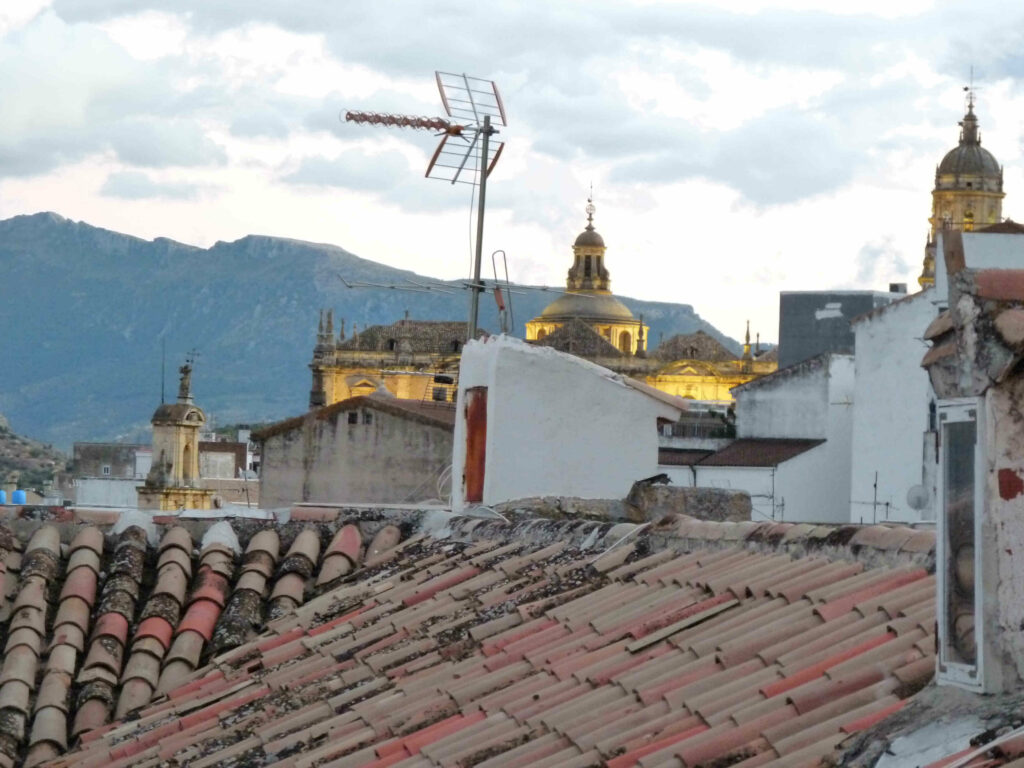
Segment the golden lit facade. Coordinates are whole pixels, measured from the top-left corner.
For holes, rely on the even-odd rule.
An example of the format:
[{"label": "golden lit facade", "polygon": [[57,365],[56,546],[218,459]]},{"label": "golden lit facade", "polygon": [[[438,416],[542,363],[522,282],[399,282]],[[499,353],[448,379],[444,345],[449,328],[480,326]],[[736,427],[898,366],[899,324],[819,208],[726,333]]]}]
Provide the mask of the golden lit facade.
[{"label": "golden lit facade", "polygon": [[776,371],[778,363],[766,361],[751,361],[750,366],[744,366],[742,361],[736,361],[713,363],[697,360],[680,360],[669,364],[646,379],[646,383],[668,394],[703,401],[732,402],[734,399],[730,392],[731,388]]},{"label": "golden lit facade", "polygon": [[311,364],[312,380],[309,408],[323,407],[352,397],[385,391],[399,398],[422,401],[449,402],[454,401],[461,351],[466,339],[466,322],[411,321],[408,316],[391,325],[372,326],[361,333],[354,327],[351,337],[346,338],[343,321],[339,334],[335,337],[333,311],[321,314],[318,338]]},{"label": "golden lit facade", "polygon": [[646,351],[648,329],[623,303],[613,296],[610,287],[610,275],[605,264],[606,247],[602,237],[595,230],[593,224],[594,205],[588,199],[586,228],[577,238],[572,248],[574,260],[567,274],[566,293],[547,306],[539,316],[526,323],[526,341],[542,341],[574,319],[582,321],[623,354],[632,355]]},{"label": "golden lit facade", "polygon": [[696,400],[730,403],[734,400],[730,390],[734,387],[778,370],[777,358],[774,353],[762,354],[751,350],[749,324],[748,325],[742,357],[737,358],[720,343],[702,331],[684,336],[676,336],[659,346],[657,353],[662,365],[646,377],[645,382],[668,394]]},{"label": "golden lit facade", "polygon": [[934,284],[935,266],[935,234],[942,229],[968,231],[1000,222],[1002,218],[1003,182],[1003,170],[993,155],[982,147],[977,117],[973,111],[974,101],[971,93],[966,114],[960,124],[961,132],[958,146],[947,153],[936,169],[935,186],[932,193],[931,231],[926,247],[922,273],[918,280],[922,287]]}]

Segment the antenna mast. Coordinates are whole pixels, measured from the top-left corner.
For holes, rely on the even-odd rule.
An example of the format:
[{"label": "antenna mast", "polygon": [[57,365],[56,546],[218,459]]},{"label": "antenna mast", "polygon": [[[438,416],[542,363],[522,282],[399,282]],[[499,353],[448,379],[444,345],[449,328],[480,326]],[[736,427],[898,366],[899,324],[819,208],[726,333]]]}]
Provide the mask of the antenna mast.
[{"label": "antenna mast", "polygon": [[[449,118],[412,116],[347,110],[344,120],[355,123],[439,131],[442,138],[429,163],[425,175],[429,177],[479,186],[476,238],[468,323],[468,339],[476,338],[480,294],[485,288],[480,279],[487,179],[503,151],[503,142],[491,143],[490,138],[499,131],[493,126],[507,126],[504,107],[496,84],[492,81],[466,75],[436,71],[435,76],[442,103]],[[448,142],[455,138],[463,143]]]},{"label": "antenna mast", "polygon": [[166,342],[165,338],[161,338],[161,379],[160,383],[161,395],[161,404],[165,404],[165,373],[166,351]]}]

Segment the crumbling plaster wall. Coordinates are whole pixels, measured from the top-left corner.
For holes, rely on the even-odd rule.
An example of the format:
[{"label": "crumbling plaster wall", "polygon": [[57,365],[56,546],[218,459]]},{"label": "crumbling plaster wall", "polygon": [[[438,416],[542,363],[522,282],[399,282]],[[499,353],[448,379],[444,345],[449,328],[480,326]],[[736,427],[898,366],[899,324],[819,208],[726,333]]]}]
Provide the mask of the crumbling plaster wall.
[{"label": "crumbling plaster wall", "polygon": [[1016,378],[999,387],[990,388],[985,399],[985,452],[989,460],[985,491],[986,507],[982,525],[982,551],[996,556],[983,558],[984,584],[994,586],[994,590],[986,590],[986,600],[993,601],[985,614],[990,617],[985,628],[986,641],[1001,662],[1002,690],[1008,690],[1024,680],[1024,380]]},{"label": "crumbling plaster wall", "polygon": [[[271,437],[264,442],[261,471],[261,507],[276,508],[298,502],[368,502],[391,503],[437,498],[437,479],[450,460],[452,448],[452,433],[450,429],[372,409],[363,408],[356,411],[338,411],[325,420],[307,416],[300,427]],[[349,424],[349,413],[356,413],[356,423]]]}]

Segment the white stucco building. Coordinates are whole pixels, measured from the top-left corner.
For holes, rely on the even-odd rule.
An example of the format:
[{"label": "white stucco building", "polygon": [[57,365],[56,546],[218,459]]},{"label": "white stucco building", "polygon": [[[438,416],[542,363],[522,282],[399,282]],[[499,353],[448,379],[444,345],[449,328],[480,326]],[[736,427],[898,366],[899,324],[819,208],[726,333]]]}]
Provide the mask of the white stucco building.
[{"label": "white stucco building", "polygon": [[461,359],[453,450],[452,505],[455,512],[476,504],[489,505],[528,497],[553,496],[624,499],[634,482],[658,473],[658,421],[676,421],[686,406],[685,401],[665,394],[582,359],[544,347],[536,347],[505,335],[466,343]]},{"label": "white stucco building", "polygon": [[936,314],[933,289],[927,289],[854,319],[853,324],[856,340],[850,497],[850,522],[857,523],[892,521],[915,522],[935,519],[935,473],[937,442],[934,430],[934,400],[927,374],[919,362],[927,347],[922,334]]},{"label": "white stucco building", "polygon": [[737,440],[708,456],[695,455],[688,465],[660,467],[676,485],[745,490],[751,497],[753,519],[818,522],[847,522],[849,513],[851,441],[854,379],[854,364],[852,355],[823,354],[732,389],[736,399]]}]

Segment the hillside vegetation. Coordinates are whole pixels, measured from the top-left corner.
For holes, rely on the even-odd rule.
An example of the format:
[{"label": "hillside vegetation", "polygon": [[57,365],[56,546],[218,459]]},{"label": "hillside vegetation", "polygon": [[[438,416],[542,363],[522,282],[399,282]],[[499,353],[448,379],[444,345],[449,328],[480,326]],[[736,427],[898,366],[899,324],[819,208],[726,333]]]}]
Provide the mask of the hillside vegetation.
[{"label": "hillside vegetation", "polygon": [[[145,439],[151,414],[160,401],[161,346],[167,347],[166,388],[169,398],[177,390],[176,370],[190,349],[200,351],[192,381],[196,402],[221,424],[266,422],[294,415],[306,409],[310,384],[309,365],[320,308],[333,308],[348,328],[395,322],[408,310],[413,319],[463,319],[468,301],[462,290],[453,294],[347,289],[340,280],[392,283],[426,278],[360,258],[336,246],[254,235],[204,249],[161,238],[149,241],[43,213],[0,221],[0,277],[6,297],[0,304],[0,408],[15,429],[68,450],[73,440]],[[703,329],[735,348],[734,343],[696,315],[690,305],[622,299],[651,326],[650,340]],[[537,315],[554,295],[531,291],[515,296],[516,333],[522,335],[525,321]],[[481,304],[481,327],[498,328],[493,300]]]}]

